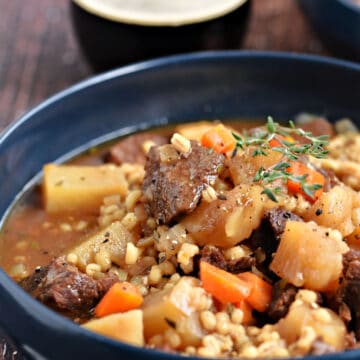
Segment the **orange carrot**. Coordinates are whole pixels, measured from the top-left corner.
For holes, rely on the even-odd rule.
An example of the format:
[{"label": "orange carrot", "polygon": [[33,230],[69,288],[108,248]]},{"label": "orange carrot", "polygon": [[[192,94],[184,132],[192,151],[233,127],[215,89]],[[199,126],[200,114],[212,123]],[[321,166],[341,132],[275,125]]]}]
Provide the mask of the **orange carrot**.
[{"label": "orange carrot", "polygon": [[102,317],[113,313],[124,312],[137,308],[141,305],[143,301],[143,297],[135,286],[127,282],[118,282],[113,285],[107,292],[95,308],[95,315],[98,317]]},{"label": "orange carrot", "polygon": [[243,319],[241,323],[244,325],[249,325],[253,324],[254,320],[252,313],[253,308],[250,305],[246,300],[243,300],[239,302],[234,304],[235,307],[240,309],[243,313]]},{"label": "orange carrot", "polygon": [[282,145],[281,141],[293,142],[292,143],[296,141],[290,136],[285,136],[287,137],[277,134],[276,136],[272,138],[269,142],[270,147],[283,147],[283,143]]},{"label": "orange carrot", "polygon": [[204,289],[208,292],[216,299],[220,302],[224,304],[229,303],[236,303],[248,297],[250,294],[252,287],[250,283],[244,281],[235,275],[214,266],[204,261],[200,261],[200,278],[202,282]]},{"label": "orange carrot", "polygon": [[240,279],[251,284],[252,285],[252,289],[249,296],[245,300],[255,309],[260,312],[264,312],[268,307],[270,303],[272,296],[272,286],[261,278],[255,274],[251,272],[245,272],[237,275]]},{"label": "orange carrot", "polygon": [[290,167],[285,170],[295,176],[301,176],[306,174],[307,175],[305,183],[309,185],[313,185],[318,184],[322,186],[320,189],[315,190],[312,197],[305,193],[303,191],[300,183],[290,180],[287,181],[287,185],[289,193],[294,194],[299,193],[303,195],[307,200],[311,202],[315,202],[319,198],[323,192],[323,186],[325,182],[325,179],[323,175],[317,171],[309,167],[305,164],[299,161],[291,163]]},{"label": "orange carrot", "polygon": [[209,130],[202,135],[201,142],[202,145],[209,148],[213,148],[215,152],[222,153],[226,153],[230,151],[234,150],[235,146],[236,146],[236,142],[230,130],[223,125],[224,124],[220,124]]}]

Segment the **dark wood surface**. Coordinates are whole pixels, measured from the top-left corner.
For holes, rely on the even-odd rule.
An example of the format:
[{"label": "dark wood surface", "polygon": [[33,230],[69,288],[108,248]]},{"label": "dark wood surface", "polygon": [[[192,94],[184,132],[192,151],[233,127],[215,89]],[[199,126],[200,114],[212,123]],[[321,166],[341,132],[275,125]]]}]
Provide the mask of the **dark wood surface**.
[{"label": "dark wood surface", "polygon": [[[28,109],[55,93],[93,74],[93,72],[86,62],[78,47],[71,23],[69,11],[70,0],[0,0],[0,130],[11,123]],[[252,0],[250,10],[247,27],[239,48],[245,49],[276,50],[309,53],[333,56],[323,45],[300,10],[295,0]]]}]

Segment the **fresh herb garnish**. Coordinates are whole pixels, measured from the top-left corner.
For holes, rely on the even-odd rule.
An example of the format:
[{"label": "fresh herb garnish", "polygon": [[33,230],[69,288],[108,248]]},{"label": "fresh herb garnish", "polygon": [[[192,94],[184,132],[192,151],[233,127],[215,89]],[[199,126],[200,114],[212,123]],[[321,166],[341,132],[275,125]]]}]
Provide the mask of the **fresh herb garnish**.
[{"label": "fresh herb garnish", "polygon": [[[312,199],[316,190],[322,188],[322,184],[311,184],[307,182],[308,174],[298,176],[291,173],[291,162],[298,160],[300,156],[307,155],[319,158],[324,158],[329,153],[325,148],[328,143],[328,135],[313,136],[311,132],[307,132],[300,128],[296,128],[292,121],[289,122],[289,127],[282,126],[274,121],[272,117],[268,117],[266,126],[262,129],[257,130],[250,135],[245,133],[240,135],[240,134],[233,133],[236,143],[235,154],[238,149],[245,150],[246,147],[253,147],[252,156],[255,157],[260,155],[267,156],[270,150],[278,152],[283,155],[282,160],[273,167],[268,169],[259,168],[254,177],[254,182],[262,182],[264,189],[263,193],[268,196],[271,200],[277,202],[277,195],[281,195],[282,191],[281,187],[270,188],[265,186],[279,180],[284,184],[289,181],[299,184],[301,191]],[[302,138],[308,140],[304,144],[294,139],[293,136]],[[277,146],[271,146],[273,140]]]}]

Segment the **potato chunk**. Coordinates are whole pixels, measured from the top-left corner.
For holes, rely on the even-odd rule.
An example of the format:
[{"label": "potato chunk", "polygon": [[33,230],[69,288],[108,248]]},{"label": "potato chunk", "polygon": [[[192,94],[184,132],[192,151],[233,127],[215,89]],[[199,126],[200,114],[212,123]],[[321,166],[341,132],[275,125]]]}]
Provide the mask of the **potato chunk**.
[{"label": "potato chunk", "polygon": [[90,321],[82,325],[85,328],[111,338],[129,343],[135,345],[140,346],[144,346],[143,323],[143,315],[142,310],[136,309],[123,313],[119,313],[106,316],[99,319],[90,320]]},{"label": "potato chunk", "polygon": [[179,334],[181,336],[183,345],[194,345],[199,344],[203,335],[197,314],[200,298],[202,295],[206,296],[204,291],[200,286],[200,280],[190,277],[182,277],[180,281],[171,288],[168,288],[152,294],[148,295],[145,299],[142,307],[144,316],[144,329],[145,337],[148,338],[156,334],[163,333],[172,324],[176,327]]},{"label": "potato chunk", "polygon": [[[305,336],[304,331],[306,327],[312,329],[312,331],[308,332],[307,337],[312,333],[312,340],[319,339],[333,347],[336,351],[344,350],[345,342],[346,328],[343,322],[336,313],[329,309],[319,307],[316,303],[317,296],[314,292],[306,290],[300,290],[295,300],[290,307],[288,314],[275,325],[281,337],[285,339],[289,345]],[[310,340],[308,345],[311,346],[312,341]]]},{"label": "potato chunk", "polygon": [[342,270],[342,254],[348,251],[348,247],[342,240],[340,233],[320,226],[313,222],[307,222],[288,221],[283,234],[281,240],[270,267],[277,275],[298,287],[304,287],[313,290],[323,291],[332,290],[334,286],[338,281]]},{"label": "potato chunk", "polygon": [[303,214],[304,219],[310,221],[314,221],[318,224],[326,227],[330,227],[334,229],[338,229],[342,234],[344,236],[351,234],[354,229],[351,219],[353,204],[352,198],[356,195],[351,189],[345,186],[336,186],[328,192],[323,194],[310,208],[310,209]]},{"label": "potato chunk", "polygon": [[86,266],[90,263],[96,263],[95,259],[95,255],[101,251],[105,252],[109,255],[111,262],[116,264],[119,266],[125,266],[125,258],[127,243],[132,241],[133,237],[125,227],[118,220],[97,233],[68,251],[68,255],[70,253],[77,255],[78,258],[77,265],[82,271],[86,271]]},{"label": "potato chunk", "polygon": [[273,166],[279,162],[283,156],[280,152],[272,151],[268,151],[267,155],[262,155],[252,156],[255,149],[254,147],[249,147],[244,151],[233,158],[227,159],[226,164],[229,170],[230,176],[232,180],[235,185],[244,184],[250,184],[254,182],[254,178],[256,173],[261,167],[267,169]]},{"label": "potato chunk", "polygon": [[176,132],[177,132],[183,136],[190,140],[196,140],[200,142],[201,139],[204,133],[214,128],[219,123],[207,121],[199,121],[201,122],[182,124],[177,126],[176,128]]},{"label": "potato chunk", "polygon": [[127,191],[127,184],[122,169],[113,165],[91,166],[57,165],[55,164],[48,164],[44,166],[43,192],[46,211],[50,213],[67,212],[81,211],[87,213],[98,213],[101,204],[105,196],[115,194],[125,195]]},{"label": "potato chunk", "polygon": [[265,205],[268,201],[265,195],[260,194],[263,189],[259,186],[242,185],[226,193],[226,200],[215,200],[209,203],[203,201],[195,211],[184,218],[182,222],[188,232],[196,242],[201,245],[209,244],[221,247],[230,247],[249,237],[252,231],[259,226],[265,209]]}]

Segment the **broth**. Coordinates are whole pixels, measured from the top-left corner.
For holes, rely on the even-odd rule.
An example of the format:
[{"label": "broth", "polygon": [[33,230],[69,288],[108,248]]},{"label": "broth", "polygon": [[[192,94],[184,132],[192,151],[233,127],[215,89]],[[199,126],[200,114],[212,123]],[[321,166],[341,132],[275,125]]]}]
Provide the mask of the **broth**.
[{"label": "broth", "polygon": [[[41,186],[36,186],[31,192],[26,194],[15,206],[0,232],[0,266],[11,275],[14,267],[18,270],[19,264],[24,265],[24,271],[21,276],[27,275],[33,272],[36,267],[47,264],[53,258],[63,253],[92,232],[97,228],[97,215],[87,215],[74,213],[53,215],[47,214],[43,207],[42,201]],[[104,163],[104,157],[113,143],[119,140],[91,149],[69,161],[69,164],[80,165],[99,165]],[[244,120],[240,121],[228,121],[229,126],[239,131],[261,124],[260,120]],[[175,126],[170,126],[147,131],[147,132],[167,136],[174,132]],[[16,275],[15,280],[20,278]]]},{"label": "broth", "polygon": [[21,287],[39,301],[89,330],[131,344],[194,356],[220,358],[269,358],[303,356],[343,351],[359,346],[360,310],[357,295],[360,291],[360,174],[360,136],[348,119],[333,126],[324,118],[302,115],[302,128],[282,126],[269,117],[265,125],[252,121],[217,123],[203,122],[183,124],[136,133],[90,149],[64,165],[48,164],[44,166],[42,183],[27,191],[14,206],[0,234],[0,265]]}]

